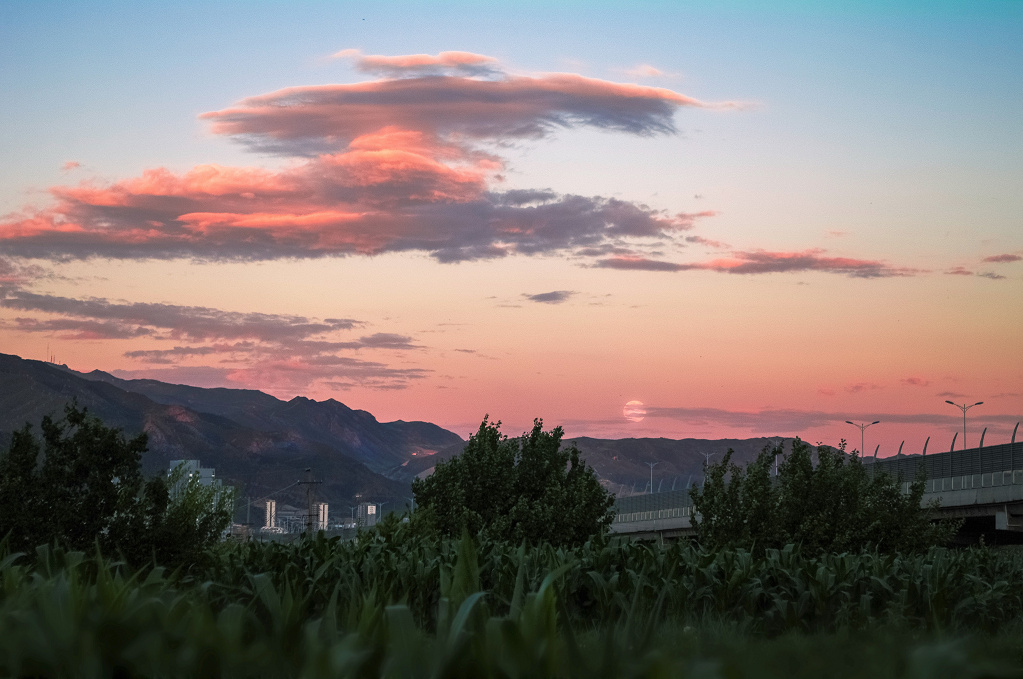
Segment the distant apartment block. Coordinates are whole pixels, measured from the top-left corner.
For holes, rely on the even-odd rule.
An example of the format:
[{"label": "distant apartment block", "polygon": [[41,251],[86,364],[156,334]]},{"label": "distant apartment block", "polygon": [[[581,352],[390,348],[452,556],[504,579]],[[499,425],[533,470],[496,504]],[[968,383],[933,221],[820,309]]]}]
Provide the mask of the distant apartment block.
[{"label": "distant apartment block", "polygon": [[378,506],[373,503],[360,503],[357,508],[357,524],[362,527],[368,527],[375,526],[378,520]]},{"label": "distant apartment block", "polygon": [[200,485],[208,487],[211,486],[220,487],[220,481],[216,478],[215,469],[211,468],[202,467],[200,460],[190,459],[181,459],[177,460],[171,460],[169,464],[168,475],[171,476],[178,467],[182,467],[183,475],[176,483],[172,491],[181,490],[192,478],[197,478]]},{"label": "distant apartment block", "polygon": [[316,517],[316,530],[328,530],[329,526],[328,521],[328,511],[329,507],[328,503],[316,503],[315,507]]},{"label": "distant apartment block", "polygon": [[265,523],[261,530],[269,531],[277,528],[276,501],[271,499],[265,500]]}]

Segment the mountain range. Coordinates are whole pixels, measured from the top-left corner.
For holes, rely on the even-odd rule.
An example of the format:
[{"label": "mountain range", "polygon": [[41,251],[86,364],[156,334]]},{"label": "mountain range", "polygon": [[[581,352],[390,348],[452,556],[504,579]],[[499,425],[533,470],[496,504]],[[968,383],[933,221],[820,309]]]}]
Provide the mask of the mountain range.
[{"label": "mountain range", "polygon": [[[143,470],[150,475],[164,471],[173,459],[198,459],[252,502],[271,494],[281,502],[305,503],[296,489],[277,492],[302,478],[307,467],[318,481],[317,495],[342,513],[357,500],[392,503],[387,509],[403,507],[410,494],[409,484],[415,476],[428,474],[437,463],[460,453],[465,443],[459,435],[428,422],[379,422],[370,412],[352,409],[336,400],[317,401],[302,397],[284,401],[257,390],[194,387],[151,380],[125,380],[98,370],[83,374],[59,365],[0,353],[0,449],[5,449],[11,432],[29,423],[37,426],[44,415],[60,416],[65,405],[73,400],[110,425],[122,428],[128,436],[143,432],[149,436],[149,450],[143,457]],[[645,438],[611,440],[582,437],[565,441],[576,446],[610,491],[625,495],[647,491],[653,463],[654,491],[683,487],[702,478],[703,463],[717,461],[728,448],[735,450],[735,462],[750,461],[763,447],[792,441],[778,437],[722,440]]]}]

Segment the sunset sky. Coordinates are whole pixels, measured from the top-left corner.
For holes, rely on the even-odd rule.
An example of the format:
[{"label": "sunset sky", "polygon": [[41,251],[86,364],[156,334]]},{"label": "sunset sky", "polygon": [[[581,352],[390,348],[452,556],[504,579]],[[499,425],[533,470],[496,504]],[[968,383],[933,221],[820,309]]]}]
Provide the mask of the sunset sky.
[{"label": "sunset sky", "polygon": [[967,444],[1007,442],[1023,407],[1023,2],[815,3],[622,2],[389,3],[367,2],[66,3],[7,1],[0,13],[0,351],[43,360],[49,351],[73,369],[199,385],[254,388],[283,397],[334,398],[383,419],[429,420],[467,436],[487,413],[515,435],[539,416],[573,436],[705,438],[799,435],[812,442],[861,441],[846,420],[882,422],[866,431],[867,451],[891,456],[905,439],[907,452],[947,450],[963,414],[945,401],[985,404],[970,411]]}]

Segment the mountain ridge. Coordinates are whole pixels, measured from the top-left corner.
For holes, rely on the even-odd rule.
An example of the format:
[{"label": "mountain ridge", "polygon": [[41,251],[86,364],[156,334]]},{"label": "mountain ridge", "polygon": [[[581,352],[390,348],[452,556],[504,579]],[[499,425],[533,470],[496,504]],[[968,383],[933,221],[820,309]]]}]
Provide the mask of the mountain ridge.
[{"label": "mountain ridge", "polygon": [[[28,422],[36,426],[44,414],[58,415],[72,398],[110,425],[120,427],[129,435],[145,431],[150,437],[150,452],[143,458],[144,472],[160,473],[171,459],[196,458],[217,469],[219,477],[237,486],[249,498],[266,496],[302,477],[306,467],[322,480],[321,498],[343,508],[357,500],[393,502],[394,508],[404,505],[412,478],[430,473],[437,463],[461,453],[467,443],[458,435],[430,422],[399,420],[381,423],[368,411],[353,409],[334,399],[316,401],[299,395],[287,402],[258,390],[196,387],[143,379],[124,380],[104,371],[77,372],[67,367],[0,353],[0,446],[5,446],[10,432]],[[765,447],[780,444],[790,450],[792,439],[779,437],[745,439],[643,438],[608,439],[581,436],[565,439],[565,445],[577,445],[585,462],[592,466],[606,488],[620,496],[650,491],[650,464],[654,464],[654,491],[687,486],[702,479],[704,462],[720,460],[726,449],[734,450],[733,460],[741,464],[753,459]],[[302,503],[304,498],[284,494],[279,499]]]}]

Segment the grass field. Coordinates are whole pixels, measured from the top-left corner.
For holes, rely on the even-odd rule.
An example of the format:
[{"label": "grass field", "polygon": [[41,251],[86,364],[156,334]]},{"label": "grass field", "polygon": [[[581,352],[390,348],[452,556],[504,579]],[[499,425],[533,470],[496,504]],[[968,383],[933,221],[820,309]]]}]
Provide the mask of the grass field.
[{"label": "grass field", "polygon": [[885,556],[869,553],[808,558],[792,548],[755,557],[743,551],[706,553],[683,544],[663,548],[618,542],[590,544],[574,549],[532,548],[485,541],[428,539],[370,534],[353,543],[313,539],[292,545],[224,544],[205,567],[184,574],[156,569],[134,572],[104,557],[44,548],[32,555],[7,555],[0,564],[0,675],[29,676],[574,677],[1023,677],[1023,556],[1019,551],[933,550],[923,555]]}]

